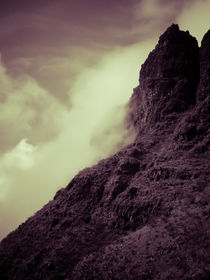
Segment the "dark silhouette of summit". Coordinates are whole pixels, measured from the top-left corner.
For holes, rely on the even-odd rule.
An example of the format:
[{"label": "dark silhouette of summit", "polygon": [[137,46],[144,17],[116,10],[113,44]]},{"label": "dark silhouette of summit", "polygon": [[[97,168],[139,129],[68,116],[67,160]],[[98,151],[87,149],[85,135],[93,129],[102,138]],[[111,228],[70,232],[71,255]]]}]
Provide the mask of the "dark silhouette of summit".
[{"label": "dark silhouette of summit", "polygon": [[210,280],[210,170],[209,163],[210,125],[210,30],[206,34],[199,49],[196,39],[187,32],[180,31],[178,25],[172,24],[160,38],[158,44],[141,67],[139,87],[135,88],[129,104],[128,123],[136,129],[137,136],[134,142],[117,153],[94,166],[83,170],[64,188],[58,191],[53,199],[3,240],[0,245],[0,280],[42,280],[98,279],[181,280]]}]

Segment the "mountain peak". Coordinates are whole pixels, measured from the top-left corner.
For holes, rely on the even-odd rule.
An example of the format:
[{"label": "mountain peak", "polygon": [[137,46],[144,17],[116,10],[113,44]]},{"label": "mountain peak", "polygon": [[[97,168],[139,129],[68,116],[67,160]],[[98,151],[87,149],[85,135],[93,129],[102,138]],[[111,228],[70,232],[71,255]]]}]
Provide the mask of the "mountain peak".
[{"label": "mountain peak", "polygon": [[189,39],[196,41],[197,41],[196,38],[192,37],[189,32],[190,31],[184,31],[180,30],[178,24],[174,24],[174,22],[172,25],[168,27],[165,31],[160,37],[158,42],[160,45],[171,41],[171,42],[175,42],[177,40],[183,40],[191,38]]},{"label": "mountain peak", "polygon": [[158,43],[162,43],[165,39],[170,38],[174,39],[174,35],[175,36],[179,33],[183,31],[180,31],[179,26],[178,24],[174,24],[174,23],[166,29],[164,33],[160,36],[159,41]]},{"label": "mountain peak", "polygon": [[167,29],[167,31],[179,31],[180,29],[179,30],[179,25],[174,23],[172,23],[171,26],[170,25]]},{"label": "mountain peak", "polygon": [[195,104],[196,98],[196,93],[199,81],[199,48],[196,39],[190,35],[188,31],[186,32],[179,30],[179,26],[173,23],[161,36],[155,48],[149,55],[147,59],[141,68],[139,82],[140,82],[139,86],[135,89],[130,103],[131,111],[131,117],[133,120],[134,126],[140,129],[156,124],[156,123],[165,119],[172,113],[183,112],[192,105]]}]

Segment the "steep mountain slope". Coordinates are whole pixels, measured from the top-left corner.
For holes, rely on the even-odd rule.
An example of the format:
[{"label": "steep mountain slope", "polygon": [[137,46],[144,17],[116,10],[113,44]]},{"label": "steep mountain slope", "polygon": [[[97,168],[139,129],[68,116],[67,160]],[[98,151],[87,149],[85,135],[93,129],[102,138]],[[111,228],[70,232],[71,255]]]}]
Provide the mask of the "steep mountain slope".
[{"label": "steep mountain slope", "polygon": [[128,122],[137,130],[137,137],[133,143],[109,158],[101,161],[95,166],[83,170],[64,188],[58,191],[53,199],[32,217],[7,236],[0,244],[0,274],[2,280],[79,279],[141,279],[164,280],[168,279],[197,280],[210,280],[210,169],[209,164],[210,124],[210,30],[204,37],[200,51],[196,40],[187,32],[180,31],[178,25],[171,25],[160,38],[157,45],[141,68],[140,75],[140,84],[134,91],[129,104]]}]

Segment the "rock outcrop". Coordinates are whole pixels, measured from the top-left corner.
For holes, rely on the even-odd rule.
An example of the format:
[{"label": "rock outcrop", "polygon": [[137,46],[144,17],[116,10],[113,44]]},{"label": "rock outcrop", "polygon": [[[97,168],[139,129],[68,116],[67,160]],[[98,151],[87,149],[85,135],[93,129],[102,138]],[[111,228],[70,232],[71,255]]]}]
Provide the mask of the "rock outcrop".
[{"label": "rock outcrop", "polygon": [[187,109],[191,105],[195,104],[196,98],[196,92],[199,81],[199,48],[196,39],[189,34],[189,32],[180,31],[178,25],[172,24],[160,38],[156,47],[149,55],[146,61],[142,66],[140,73],[140,84],[134,91],[131,101],[131,113],[134,124],[138,130],[155,125],[158,121],[165,120],[170,115],[174,113],[182,112]]},{"label": "rock outcrop", "polygon": [[201,44],[200,55],[200,68],[201,72],[200,77],[200,81],[197,98],[199,100],[203,100],[208,97],[209,97],[210,85],[210,29],[205,35],[203,39]]},{"label": "rock outcrop", "polygon": [[210,114],[209,65],[210,31],[205,35],[200,50],[195,39],[187,32],[180,31],[178,25],[171,25],[160,38],[157,45],[141,68],[140,77],[140,85],[135,89],[130,101],[128,121],[137,131],[137,136],[134,142],[111,157],[101,161],[97,165],[83,170],[64,188],[58,191],[53,199],[32,217],[7,236],[0,244],[0,274],[2,280],[79,279],[110,279],[179,280],[210,280],[210,177],[209,158],[210,134],[209,119]]}]

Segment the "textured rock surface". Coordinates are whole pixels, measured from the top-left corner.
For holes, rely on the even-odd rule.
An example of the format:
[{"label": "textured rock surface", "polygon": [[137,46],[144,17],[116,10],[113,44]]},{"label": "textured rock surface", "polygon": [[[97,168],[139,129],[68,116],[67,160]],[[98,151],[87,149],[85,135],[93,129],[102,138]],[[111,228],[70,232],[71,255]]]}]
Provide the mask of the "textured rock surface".
[{"label": "textured rock surface", "polygon": [[210,86],[210,29],[205,35],[202,41],[200,53],[200,66],[201,70],[200,81],[198,92],[198,97],[197,95],[198,100],[202,100],[209,96]]},{"label": "textured rock surface", "polygon": [[187,109],[191,105],[195,103],[196,97],[196,92],[199,80],[199,49],[196,39],[189,34],[189,32],[180,31],[178,25],[172,24],[160,38],[156,47],[149,55],[146,61],[143,65],[140,72],[140,84],[134,91],[131,102],[132,108],[132,117],[135,125],[138,129],[147,126],[151,126],[158,121],[166,119],[168,115],[177,112],[182,112]]},{"label": "textured rock surface", "polygon": [[58,191],[53,200],[3,240],[0,245],[0,274],[2,280],[79,279],[125,279],[164,280],[168,279],[197,280],[210,280],[210,182],[209,154],[210,138],[209,117],[210,113],[209,80],[209,50],[210,31],[204,37],[201,49],[201,76],[199,86],[199,50],[196,40],[187,33],[179,30],[177,25],[172,25],[160,38],[159,42],[142,67],[140,75],[140,84],[135,90],[130,102],[130,110],[129,121],[133,123],[138,132],[135,142],[111,157],[100,162],[96,165],[82,171],[71,181],[67,187]]}]

